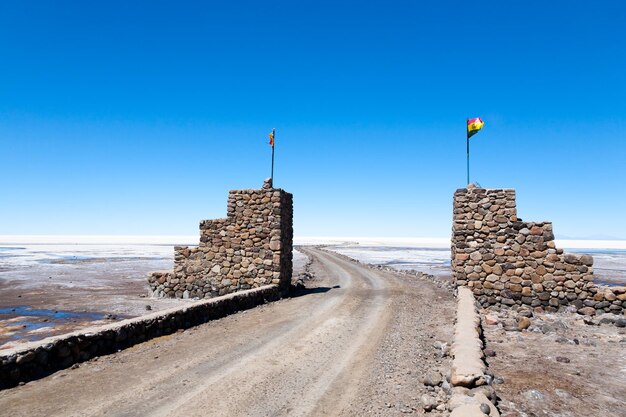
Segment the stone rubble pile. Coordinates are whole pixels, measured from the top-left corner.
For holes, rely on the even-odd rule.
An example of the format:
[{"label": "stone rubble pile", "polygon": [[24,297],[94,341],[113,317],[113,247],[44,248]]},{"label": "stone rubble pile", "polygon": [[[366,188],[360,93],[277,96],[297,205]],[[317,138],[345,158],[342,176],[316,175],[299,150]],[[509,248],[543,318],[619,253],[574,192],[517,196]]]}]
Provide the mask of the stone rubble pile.
[{"label": "stone rubble pile", "polygon": [[626,288],[598,286],[594,283],[593,258],[588,255],[565,253],[555,246],[552,222],[524,222],[517,217],[515,189],[494,189],[468,188],[457,190],[454,195],[454,205],[452,247],[452,261],[453,279],[458,287],[470,287],[482,306],[516,306],[527,305],[540,311],[555,312],[566,306],[574,306],[579,313],[590,316],[606,313],[623,314],[626,307]]},{"label": "stone rubble pile", "polygon": [[234,292],[271,284],[279,285],[283,293],[288,290],[292,276],[293,214],[293,198],[291,194],[279,189],[274,189],[270,180],[266,180],[263,189],[229,191],[227,219],[207,220],[200,222],[200,242],[198,247],[175,246],[175,265],[173,271],[151,273],[148,279],[153,296],[175,298],[210,298]]}]

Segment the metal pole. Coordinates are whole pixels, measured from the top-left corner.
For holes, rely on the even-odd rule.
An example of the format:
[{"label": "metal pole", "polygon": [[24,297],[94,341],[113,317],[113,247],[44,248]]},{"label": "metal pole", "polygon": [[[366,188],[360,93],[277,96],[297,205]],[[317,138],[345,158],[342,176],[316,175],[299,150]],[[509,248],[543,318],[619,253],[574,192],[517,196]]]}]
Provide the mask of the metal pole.
[{"label": "metal pole", "polygon": [[273,141],[272,148],[272,158],[271,177],[272,186],[273,188],[274,170],[274,161],[275,137],[275,129],[273,129],[272,132]]},{"label": "metal pole", "polygon": [[[467,185],[471,184],[470,183],[470,148],[469,137],[469,133],[467,130],[467,123],[466,126],[466,131],[467,151]],[[469,122],[469,119],[467,119],[467,122]]]}]

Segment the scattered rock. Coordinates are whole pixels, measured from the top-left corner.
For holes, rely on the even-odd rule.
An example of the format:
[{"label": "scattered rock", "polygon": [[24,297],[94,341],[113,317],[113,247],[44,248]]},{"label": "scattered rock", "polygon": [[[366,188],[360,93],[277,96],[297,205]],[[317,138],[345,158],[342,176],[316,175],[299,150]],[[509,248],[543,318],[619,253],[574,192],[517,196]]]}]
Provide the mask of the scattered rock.
[{"label": "scattered rock", "polygon": [[520,331],[520,329],[516,320],[514,319],[506,319],[502,322],[504,330],[509,331]]},{"label": "scattered rock", "polygon": [[444,380],[441,385],[442,390],[447,394],[450,395],[452,391],[452,387],[449,382],[445,379]]},{"label": "scattered rock", "polygon": [[526,391],[522,394],[529,399],[534,400],[542,401],[546,398],[544,394],[537,390],[532,389],[527,391]]},{"label": "scattered rock", "polygon": [[436,341],[433,345],[433,347],[439,350],[438,355],[439,358],[447,357],[449,354],[450,348],[447,343],[438,341]]},{"label": "scattered rock", "polygon": [[523,316],[518,319],[518,329],[520,330],[524,330],[528,329],[529,326],[530,328],[531,323],[530,319],[527,317]]},{"label": "scattered rock", "polygon": [[431,371],[426,374],[423,379],[423,384],[427,386],[433,386],[431,387],[439,386],[442,382],[443,378],[440,372],[436,371]]},{"label": "scattered rock", "polygon": [[422,408],[426,411],[431,411],[437,407],[438,403],[436,399],[426,394],[424,394],[420,397],[420,401],[422,405]]}]

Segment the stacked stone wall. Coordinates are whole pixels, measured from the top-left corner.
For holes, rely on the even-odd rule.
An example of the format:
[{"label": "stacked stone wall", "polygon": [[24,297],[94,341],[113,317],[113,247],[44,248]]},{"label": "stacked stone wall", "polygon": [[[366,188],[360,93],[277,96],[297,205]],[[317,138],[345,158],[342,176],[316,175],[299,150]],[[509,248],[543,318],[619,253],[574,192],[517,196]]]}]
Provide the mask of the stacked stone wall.
[{"label": "stacked stone wall", "polygon": [[227,219],[205,220],[200,222],[200,242],[197,247],[175,246],[175,264],[172,272],[153,272],[148,279],[153,296],[175,298],[208,298],[271,284],[278,285],[284,293],[291,283],[292,267],[293,231],[293,199],[291,194],[279,189],[272,188],[271,182],[266,180],[263,189],[230,191],[228,200]]},{"label": "stacked stone wall", "polygon": [[523,222],[517,215],[515,189],[492,189],[470,188],[456,190],[454,197],[452,248],[452,263],[453,277],[456,285],[470,287],[479,302],[484,306],[497,305],[517,306],[526,305],[548,311],[556,311],[564,306],[573,305],[580,314],[592,315],[606,313],[622,314],[626,308],[626,290],[622,287],[605,287],[594,284],[593,259],[590,255],[565,253],[555,245],[552,222]]}]

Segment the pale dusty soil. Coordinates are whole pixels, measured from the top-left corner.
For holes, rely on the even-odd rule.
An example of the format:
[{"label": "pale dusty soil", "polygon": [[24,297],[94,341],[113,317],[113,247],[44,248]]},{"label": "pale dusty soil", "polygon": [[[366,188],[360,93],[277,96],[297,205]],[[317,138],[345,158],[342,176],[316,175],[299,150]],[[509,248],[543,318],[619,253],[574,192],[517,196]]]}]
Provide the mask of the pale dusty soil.
[{"label": "pale dusty soil", "polygon": [[[307,249],[314,260],[311,269],[317,278],[307,282],[308,289],[299,296],[269,304],[170,336],[153,340],[121,352],[82,364],[78,369],[61,371],[47,378],[0,393],[0,414],[14,416],[72,416],[95,415],[128,416],[357,416],[366,415],[393,416],[409,414],[423,415],[417,399],[428,390],[421,383],[425,371],[435,369],[448,372],[449,358],[437,359],[433,341],[451,342],[455,300],[450,292],[438,288],[428,281],[405,278],[373,270],[318,249]],[[447,415],[434,412],[430,416]]]},{"label": "pale dusty soil", "polygon": [[[504,378],[504,384],[494,385],[501,400],[500,408],[504,416],[517,417],[589,417],[593,416],[626,417],[626,331],[611,325],[592,326],[584,324],[580,316],[570,313],[536,315],[531,320],[532,324],[528,331],[518,332],[505,331],[498,325],[485,326],[486,348],[495,350],[496,356],[488,359],[489,369],[496,375]],[[514,317],[514,313],[501,313],[502,317]]]}]

